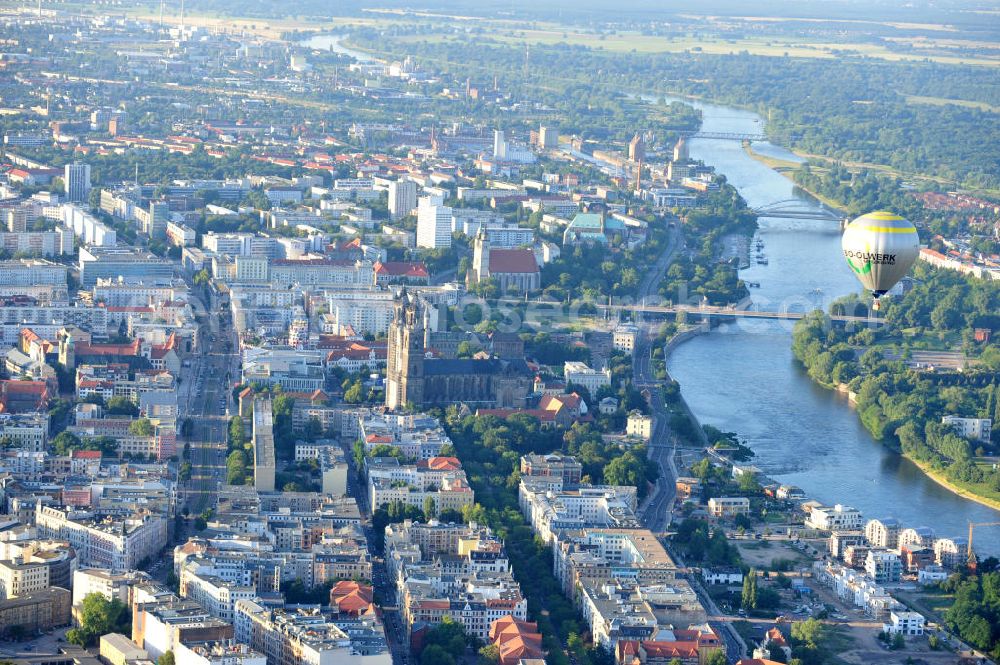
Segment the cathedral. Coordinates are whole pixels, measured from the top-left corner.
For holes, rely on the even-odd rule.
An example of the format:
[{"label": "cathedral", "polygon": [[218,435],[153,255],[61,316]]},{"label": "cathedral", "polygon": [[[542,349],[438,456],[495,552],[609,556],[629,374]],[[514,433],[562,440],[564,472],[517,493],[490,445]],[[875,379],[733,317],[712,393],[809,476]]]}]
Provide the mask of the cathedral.
[{"label": "cathedral", "polygon": [[[510,336],[498,336],[502,341],[494,350],[503,349],[499,357],[496,353],[487,358],[449,358],[435,357],[433,347],[434,335],[442,334],[430,332],[428,308],[420,299],[404,290],[394,304],[393,320],[389,327],[385,405],[391,409],[401,409],[411,404],[419,408],[440,407],[462,403],[474,408],[522,408],[532,388],[532,374],[523,359],[523,345],[512,341]],[[442,336],[453,337],[454,333],[446,333]]]}]

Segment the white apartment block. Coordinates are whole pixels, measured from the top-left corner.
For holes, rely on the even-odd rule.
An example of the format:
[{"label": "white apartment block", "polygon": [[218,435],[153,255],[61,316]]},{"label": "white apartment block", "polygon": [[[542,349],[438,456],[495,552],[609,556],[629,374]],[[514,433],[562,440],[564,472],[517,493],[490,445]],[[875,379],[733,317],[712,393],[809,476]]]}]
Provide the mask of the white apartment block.
[{"label": "white apartment block", "polygon": [[426,196],[419,200],[417,216],[418,220],[416,238],[418,247],[434,249],[439,248],[447,248],[451,246],[452,208],[445,206],[432,204]]},{"label": "white apartment block", "polygon": [[610,369],[596,370],[589,367],[586,363],[578,361],[568,361],[564,363],[564,378],[567,384],[573,384],[585,387],[590,393],[592,397],[596,396],[598,389],[603,386],[607,386],[611,384],[611,374]]},{"label": "white apartment block", "polygon": [[408,180],[399,180],[390,183],[388,189],[388,208],[391,219],[395,220],[408,215],[417,207],[417,187],[415,182]]},{"label": "white apartment block", "polygon": [[890,621],[883,624],[883,631],[889,634],[894,635],[899,634],[905,636],[920,636],[924,634],[925,618],[917,612],[897,610],[890,611]]},{"label": "white apartment block", "polygon": [[899,521],[893,518],[886,518],[882,519],[875,519],[869,520],[865,527],[865,538],[872,547],[887,549],[895,549],[898,543],[901,527]]},{"label": "white apartment block", "polygon": [[40,538],[68,540],[77,552],[80,566],[106,567],[114,571],[139,569],[141,562],[154,560],[167,543],[167,523],[164,516],[138,513],[126,518],[109,518],[97,520],[93,513],[45,506],[39,502],[36,508],[36,524]]},{"label": "white apartment block", "polygon": [[323,315],[321,324],[325,333],[338,334],[344,326],[351,326],[357,334],[386,334],[393,317],[393,294],[388,292],[329,291],[326,294],[328,314]]},{"label": "white apartment block", "polygon": [[992,428],[992,420],[988,418],[967,418],[951,415],[942,417],[942,424],[949,425],[959,436],[973,441],[988,442],[991,440]]},{"label": "white apartment block", "polygon": [[519,505],[537,535],[546,543],[550,542],[559,531],[592,527],[609,528],[638,528],[640,524],[635,516],[636,502],[636,488],[623,486],[584,486],[571,490],[557,490],[545,489],[547,483],[543,482],[534,490],[532,478],[522,478],[519,490]]},{"label": "white apartment block", "polygon": [[623,324],[615,328],[612,335],[613,348],[631,354],[634,350],[636,341],[638,334],[638,327],[628,324]]},{"label": "white apartment block", "polygon": [[218,577],[193,573],[186,568],[181,571],[180,584],[181,597],[195,601],[207,610],[211,615],[229,623],[233,623],[235,604],[240,600],[253,600],[258,596],[256,587],[252,585],[242,585],[226,581]]},{"label": "white apartment block", "polygon": [[805,521],[805,526],[819,530],[832,531],[842,531],[859,530],[863,528],[863,517],[860,511],[854,508],[840,504],[830,507],[814,507]]},{"label": "white apartment block", "polygon": [[8,599],[48,588],[50,567],[44,563],[19,563],[15,561],[0,561],[0,599]]},{"label": "white apartment block", "polygon": [[23,254],[46,257],[73,254],[75,249],[73,232],[66,228],[60,228],[53,231],[27,232],[0,232],[0,247],[6,250],[11,254]]},{"label": "white apartment block", "polygon": [[654,423],[653,417],[645,415],[638,411],[633,411],[628,414],[626,425],[626,435],[648,441],[652,438]]},{"label": "white apartment block", "polygon": [[727,518],[734,517],[738,515],[745,515],[749,513],[750,505],[749,499],[745,497],[711,497],[708,502],[708,510],[709,514],[716,518]]}]

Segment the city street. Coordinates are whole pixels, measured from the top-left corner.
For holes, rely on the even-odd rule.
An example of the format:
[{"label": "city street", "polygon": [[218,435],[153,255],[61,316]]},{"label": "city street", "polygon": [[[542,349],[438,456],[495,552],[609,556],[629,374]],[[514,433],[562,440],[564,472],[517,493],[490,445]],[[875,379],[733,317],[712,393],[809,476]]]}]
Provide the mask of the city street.
[{"label": "city street", "polygon": [[[214,505],[219,485],[225,481],[228,419],[232,397],[230,387],[239,377],[238,343],[231,325],[229,312],[221,310],[219,297],[213,289],[209,293],[210,305],[207,309],[199,298],[195,297],[196,306],[204,320],[201,327],[200,354],[194,355],[186,389],[182,394],[182,415],[191,418],[193,425],[190,440],[191,479],[185,488],[186,504],[191,514],[197,514]],[[224,318],[227,325],[220,324]]]}]

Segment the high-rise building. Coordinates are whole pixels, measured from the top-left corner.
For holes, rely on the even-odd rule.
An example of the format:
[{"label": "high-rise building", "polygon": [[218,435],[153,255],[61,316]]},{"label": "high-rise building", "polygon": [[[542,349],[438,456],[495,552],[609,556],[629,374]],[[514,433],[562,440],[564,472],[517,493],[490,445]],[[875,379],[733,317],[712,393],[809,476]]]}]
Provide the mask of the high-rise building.
[{"label": "high-rise building", "polygon": [[680,137],[673,151],[673,162],[687,162],[690,158],[689,151],[687,143],[684,137]]},{"label": "high-rise building", "polygon": [[504,132],[503,130],[495,130],[494,134],[493,155],[494,159],[503,160],[507,158],[507,144]]},{"label": "high-rise building", "polygon": [[417,205],[417,192],[416,183],[409,180],[400,180],[390,183],[388,191],[388,207],[391,219],[397,219],[409,215]]},{"label": "high-rise building", "polygon": [[538,143],[541,148],[558,148],[559,127],[557,126],[545,125],[539,127]]},{"label": "high-rise building", "polygon": [[418,204],[417,246],[423,248],[446,248],[451,246],[452,209],[447,206],[432,204],[430,199],[423,197]]},{"label": "high-rise building", "polygon": [[74,163],[68,164],[64,167],[64,187],[68,202],[86,202],[88,198],[91,187],[91,172],[89,164]]},{"label": "high-rise building", "polygon": [[641,162],[645,157],[645,144],[642,136],[637,132],[628,144],[628,157],[631,162]]}]

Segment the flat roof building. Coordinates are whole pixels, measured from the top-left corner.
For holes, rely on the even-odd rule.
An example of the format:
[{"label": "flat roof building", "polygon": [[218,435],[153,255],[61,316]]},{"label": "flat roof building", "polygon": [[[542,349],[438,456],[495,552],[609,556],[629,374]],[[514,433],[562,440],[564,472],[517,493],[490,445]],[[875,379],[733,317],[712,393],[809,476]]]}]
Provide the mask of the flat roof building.
[{"label": "flat roof building", "polygon": [[254,400],[252,436],[254,455],[254,487],[259,491],[275,491],[275,455],[273,431],[272,401],[268,398],[259,397]]}]

